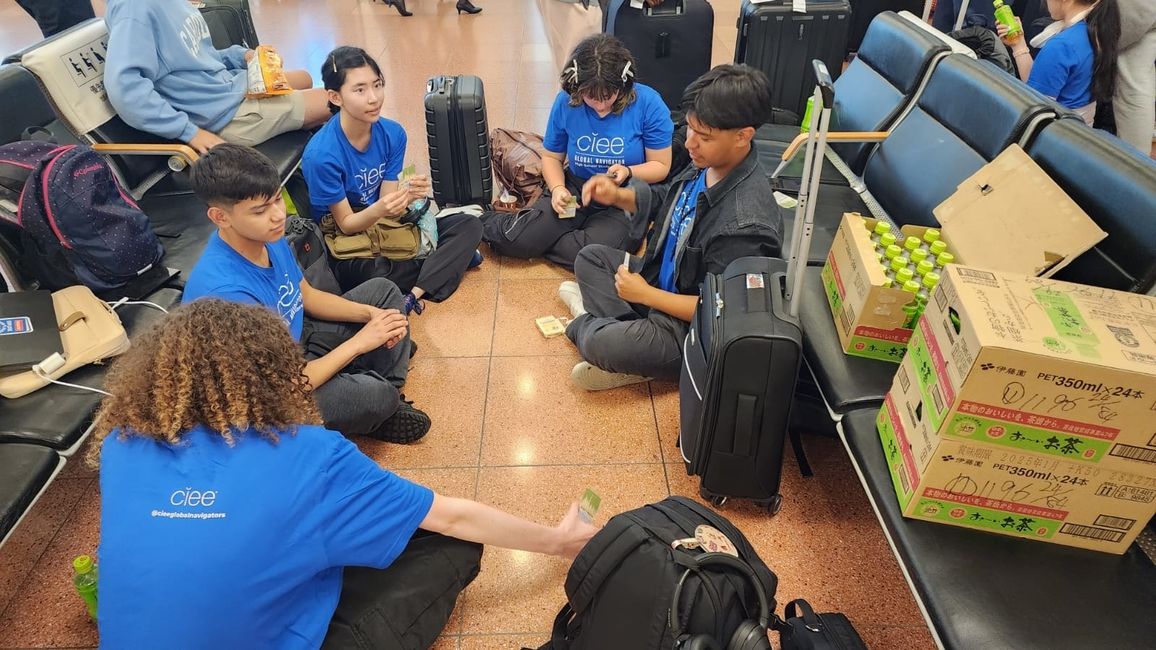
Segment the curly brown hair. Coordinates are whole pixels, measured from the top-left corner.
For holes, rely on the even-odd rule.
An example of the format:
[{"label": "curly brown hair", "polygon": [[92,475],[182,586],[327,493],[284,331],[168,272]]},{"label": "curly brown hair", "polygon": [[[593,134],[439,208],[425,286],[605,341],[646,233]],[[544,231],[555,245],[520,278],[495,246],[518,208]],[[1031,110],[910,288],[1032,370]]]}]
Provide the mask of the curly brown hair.
[{"label": "curly brown hair", "polygon": [[172,445],[180,444],[184,433],[201,424],[233,445],[236,433],[252,428],[275,444],[281,433],[292,433],[297,425],[322,423],[304,370],[305,358],[281,319],[269,309],[214,299],[200,299],[176,309],[136,341],[131,349],[111,366],[104,385],[109,394],[96,414],[93,440],[85,457],[90,466],[98,467],[102,441],[115,429],[121,437],[144,437]]}]

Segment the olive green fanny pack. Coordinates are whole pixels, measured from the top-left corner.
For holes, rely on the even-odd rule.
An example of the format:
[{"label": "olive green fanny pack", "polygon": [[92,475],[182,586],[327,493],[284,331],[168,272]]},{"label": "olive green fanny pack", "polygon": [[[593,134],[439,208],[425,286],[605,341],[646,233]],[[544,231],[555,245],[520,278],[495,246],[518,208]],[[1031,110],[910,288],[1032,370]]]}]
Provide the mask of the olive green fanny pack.
[{"label": "olive green fanny pack", "polygon": [[421,231],[416,223],[406,223],[401,220],[384,218],[380,219],[364,231],[350,235],[342,232],[331,215],[325,215],[320,224],[326,246],[335,259],[350,259],[383,257],[393,260],[410,260],[418,257],[421,247]]}]

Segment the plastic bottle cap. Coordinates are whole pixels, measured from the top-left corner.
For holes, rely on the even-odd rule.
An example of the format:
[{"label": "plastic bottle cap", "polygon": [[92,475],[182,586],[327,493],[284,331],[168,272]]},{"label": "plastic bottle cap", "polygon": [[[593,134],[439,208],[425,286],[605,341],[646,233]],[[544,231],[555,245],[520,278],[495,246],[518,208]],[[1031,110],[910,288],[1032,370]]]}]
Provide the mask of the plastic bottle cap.
[{"label": "plastic bottle cap", "polygon": [[73,567],[77,574],[89,573],[93,567],[93,560],[91,556],[87,555],[80,555],[73,559]]},{"label": "plastic bottle cap", "polygon": [[905,269],[909,264],[909,259],[905,256],[900,256],[892,259],[891,264],[891,269],[897,272],[902,269]]},{"label": "plastic bottle cap", "polygon": [[915,237],[908,237],[904,243],[904,248],[910,251],[918,249],[920,246],[920,240]]},{"label": "plastic bottle cap", "polygon": [[922,282],[924,287],[930,290],[934,288],[938,284],[940,280],[940,275],[937,273],[931,272],[924,275]]},{"label": "plastic bottle cap", "polygon": [[904,268],[896,271],[896,277],[900,284],[905,284],[906,282],[914,279],[914,275],[910,268]]},{"label": "plastic bottle cap", "polygon": [[925,231],[923,237],[923,241],[929,244],[933,243],[940,240],[941,234],[939,230],[935,229],[929,229]]},{"label": "plastic bottle cap", "polygon": [[888,232],[881,235],[880,240],[880,245],[885,249],[895,244],[896,240],[895,234]]},{"label": "plastic bottle cap", "polygon": [[945,266],[948,264],[954,263],[954,255],[946,252],[939,255],[936,261],[939,266]]},{"label": "plastic bottle cap", "polygon": [[931,255],[936,257],[941,254],[947,251],[947,244],[942,240],[938,240],[931,243],[930,246]]},{"label": "plastic bottle cap", "polygon": [[899,246],[892,244],[887,247],[885,251],[885,257],[888,259],[892,259],[897,257],[901,255],[902,250]]},{"label": "plastic bottle cap", "polygon": [[929,260],[924,260],[917,265],[916,271],[920,276],[924,276],[933,271],[935,267],[934,263]]},{"label": "plastic bottle cap", "polygon": [[910,258],[912,263],[917,265],[921,263],[927,259],[928,255],[928,251],[924,249],[920,248],[910,252]]},{"label": "plastic bottle cap", "polygon": [[874,234],[881,236],[885,234],[890,232],[891,228],[890,223],[883,221],[878,221],[875,226],[873,230]]},{"label": "plastic bottle cap", "polygon": [[913,279],[904,283],[903,290],[909,292],[914,293],[918,293],[920,287],[919,283],[915,282]]}]

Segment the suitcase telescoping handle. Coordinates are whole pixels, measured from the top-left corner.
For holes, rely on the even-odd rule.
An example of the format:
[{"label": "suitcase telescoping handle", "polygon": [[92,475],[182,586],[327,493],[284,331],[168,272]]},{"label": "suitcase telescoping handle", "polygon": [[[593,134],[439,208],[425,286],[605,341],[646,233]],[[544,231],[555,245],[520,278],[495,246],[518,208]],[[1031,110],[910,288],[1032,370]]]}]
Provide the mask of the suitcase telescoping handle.
[{"label": "suitcase telescoping handle", "polygon": [[799,301],[795,299],[801,292],[805,269],[807,265],[814,224],[814,216],[820,176],[825,156],[830,118],[834,100],[834,86],[827,67],[822,61],[815,59],[812,64],[817,80],[817,85],[813,96],[814,108],[811,112],[808,137],[805,151],[804,170],[799,192],[788,262],[786,295],[790,316],[797,317],[799,313]]},{"label": "suitcase telescoping handle", "polygon": [[664,0],[661,4],[652,7],[648,4],[644,5],[642,14],[646,17],[660,17],[682,15],[685,11],[685,7],[684,0]]},{"label": "suitcase telescoping handle", "polygon": [[[965,21],[970,2],[970,0],[962,0],[956,20],[953,27],[953,31],[958,31],[962,28]],[[922,16],[922,21],[926,23],[931,23],[931,11],[934,0],[925,0]]]}]

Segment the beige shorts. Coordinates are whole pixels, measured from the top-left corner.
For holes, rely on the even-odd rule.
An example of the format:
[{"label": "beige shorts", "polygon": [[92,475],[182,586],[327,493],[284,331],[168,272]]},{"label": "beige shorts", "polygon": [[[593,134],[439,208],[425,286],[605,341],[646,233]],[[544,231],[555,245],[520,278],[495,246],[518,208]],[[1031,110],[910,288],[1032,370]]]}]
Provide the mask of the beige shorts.
[{"label": "beige shorts", "polygon": [[240,105],[232,121],[221,130],[220,137],[230,143],[252,146],[262,143],[280,134],[301,129],[304,124],[305,110],[305,98],[303,92],[295,91],[287,95],[258,99],[246,98]]}]

